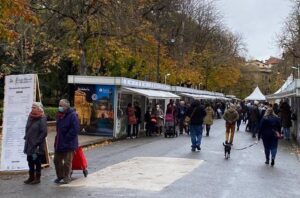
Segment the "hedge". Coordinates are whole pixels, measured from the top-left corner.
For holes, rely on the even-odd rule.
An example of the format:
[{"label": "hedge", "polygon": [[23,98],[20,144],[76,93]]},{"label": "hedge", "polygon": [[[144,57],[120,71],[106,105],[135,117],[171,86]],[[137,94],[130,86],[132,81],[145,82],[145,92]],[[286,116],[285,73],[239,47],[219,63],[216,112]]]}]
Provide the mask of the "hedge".
[{"label": "hedge", "polygon": [[[54,121],[56,116],[57,111],[58,111],[57,107],[44,107],[45,114],[46,114],[48,122],[49,121]],[[0,119],[1,123],[0,124],[2,124],[3,110],[3,108],[0,108]]]}]

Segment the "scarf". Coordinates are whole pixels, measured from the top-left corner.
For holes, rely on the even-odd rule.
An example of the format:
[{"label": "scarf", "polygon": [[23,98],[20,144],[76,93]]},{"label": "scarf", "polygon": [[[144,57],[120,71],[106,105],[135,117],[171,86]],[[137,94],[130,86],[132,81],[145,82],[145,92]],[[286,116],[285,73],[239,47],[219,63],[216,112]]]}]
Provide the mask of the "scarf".
[{"label": "scarf", "polygon": [[64,112],[58,112],[57,114],[57,118],[60,119],[64,118],[65,114]]},{"label": "scarf", "polygon": [[31,111],[29,116],[32,118],[41,118],[44,114],[44,112],[42,111]]}]

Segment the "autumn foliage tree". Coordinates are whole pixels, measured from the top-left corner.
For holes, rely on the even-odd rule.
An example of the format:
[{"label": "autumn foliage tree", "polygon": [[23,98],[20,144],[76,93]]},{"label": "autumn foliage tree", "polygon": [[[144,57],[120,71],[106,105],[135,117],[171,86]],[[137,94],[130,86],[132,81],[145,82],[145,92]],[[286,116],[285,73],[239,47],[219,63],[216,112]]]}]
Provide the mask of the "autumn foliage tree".
[{"label": "autumn foliage tree", "polygon": [[[112,0],[33,0],[29,1],[21,0],[6,1],[0,0],[0,31],[3,39],[10,40],[0,47],[1,65],[1,71],[7,73],[27,73],[35,72],[44,75],[43,79],[65,78],[52,74],[56,72],[65,73],[65,71],[71,71],[81,75],[92,75],[123,76],[137,79],[161,82],[165,74],[170,73],[168,83],[175,85],[183,85],[193,87],[200,87],[208,90],[230,92],[235,89],[241,77],[240,66],[244,60],[239,56],[243,46],[240,37],[232,33],[223,25],[219,15],[212,1],[208,0],[193,1],[189,0],[132,0],[128,1]],[[58,94],[65,92],[61,90]]]}]

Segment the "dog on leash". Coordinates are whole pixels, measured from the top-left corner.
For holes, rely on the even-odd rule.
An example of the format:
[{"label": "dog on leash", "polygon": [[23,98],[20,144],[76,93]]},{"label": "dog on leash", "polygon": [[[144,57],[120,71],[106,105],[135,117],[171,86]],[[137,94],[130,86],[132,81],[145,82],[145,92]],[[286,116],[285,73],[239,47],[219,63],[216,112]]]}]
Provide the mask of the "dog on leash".
[{"label": "dog on leash", "polygon": [[230,158],[231,144],[230,144],[226,142],[224,143],[223,141],[224,151],[225,159],[229,159]]}]

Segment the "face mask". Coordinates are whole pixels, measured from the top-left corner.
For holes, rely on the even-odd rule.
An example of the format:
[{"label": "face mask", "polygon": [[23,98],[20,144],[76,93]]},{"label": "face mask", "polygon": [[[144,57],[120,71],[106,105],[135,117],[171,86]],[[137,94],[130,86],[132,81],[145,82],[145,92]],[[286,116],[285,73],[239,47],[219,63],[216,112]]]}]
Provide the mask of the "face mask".
[{"label": "face mask", "polygon": [[60,112],[64,112],[64,108],[60,106],[58,108],[59,113]]}]

